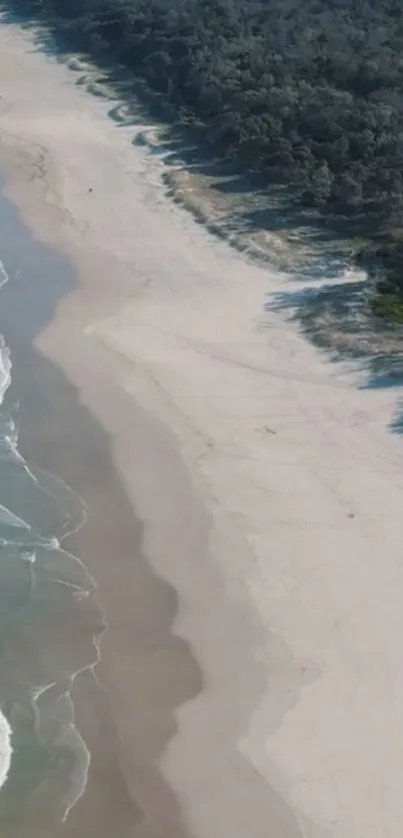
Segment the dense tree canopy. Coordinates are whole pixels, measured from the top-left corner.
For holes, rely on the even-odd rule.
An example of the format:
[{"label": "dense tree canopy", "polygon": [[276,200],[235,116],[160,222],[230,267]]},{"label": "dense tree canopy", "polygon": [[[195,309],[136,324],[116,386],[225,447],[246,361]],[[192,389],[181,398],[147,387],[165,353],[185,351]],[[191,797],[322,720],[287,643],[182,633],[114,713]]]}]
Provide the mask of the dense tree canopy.
[{"label": "dense tree canopy", "polygon": [[108,46],[119,61],[159,92],[176,108],[207,127],[210,141],[224,156],[239,160],[245,167],[263,172],[268,178],[288,183],[304,203],[344,216],[368,219],[368,229],[383,230],[401,225],[403,216],[403,7],[400,0],[300,0],[24,0],[33,6],[58,13],[82,46],[94,50]]}]

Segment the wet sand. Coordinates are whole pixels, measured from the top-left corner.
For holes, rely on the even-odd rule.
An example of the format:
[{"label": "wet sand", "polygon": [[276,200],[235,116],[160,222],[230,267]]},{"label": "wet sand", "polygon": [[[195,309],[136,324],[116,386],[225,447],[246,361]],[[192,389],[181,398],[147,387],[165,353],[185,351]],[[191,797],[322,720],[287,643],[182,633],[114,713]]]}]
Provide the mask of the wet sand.
[{"label": "wet sand", "polygon": [[[371,390],[365,370],[351,363],[333,364],[306,341],[275,302],[291,293],[300,294],[310,283],[249,262],[218,241],[171,201],[163,184],[164,162],[133,142],[147,125],[116,125],[109,117],[111,101],[89,96],[79,80],[88,67],[75,59],[70,68],[36,47],[32,35],[12,25],[0,25],[0,54],[4,69],[0,105],[0,161],[8,175],[7,191],[36,237],[69,256],[79,282],[51,311],[34,344],[43,357],[36,377],[41,398],[32,428],[22,431],[31,455],[61,474],[89,502],[90,518],[74,545],[96,579],[109,628],[102,639],[102,663],[96,671],[109,697],[101,701],[87,677],[76,685],[78,716],[95,754],[88,791],[65,825],[75,836],[92,834],[95,816],[108,835],[122,816],[127,834],[201,838],[363,838],[400,838],[403,813],[400,778],[403,770],[403,687],[401,678],[403,449],[399,438],[388,431],[397,405],[393,389]],[[48,293],[30,297],[40,311]]]},{"label": "wet sand", "polygon": [[[178,605],[174,589],[156,577],[142,552],[143,527],[136,518],[112,460],[110,438],[80,402],[78,391],[55,365],[34,350],[33,341],[48,320],[60,299],[77,285],[73,268],[63,256],[33,241],[11,205],[4,199],[0,206],[0,248],[4,262],[18,266],[18,272],[3,289],[1,327],[12,352],[13,382],[10,398],[19,402],[20,451],[29,463],[61,477],[85,499],[90,513],[85,526],[63,544],[82,560],[99,585],[98,603],[105,604],[106,627],[88,604],[89,620],[83,622],[82,639],[86,644],[88,631],[102,632],[102,659],[95,672],[86,670],[76,678],[73,689],[77,725],[91,751],[91,762],[86,792],[58,833],[62,836],[83,836],[117,833],[122,836],[179,837],[187,835],[174,797],[158,772],[158,760],[176,728],[175,709],[182,702],[195,696],[201,687],[201,673],[188,645],[171,633]],[[46,812],[41,825],[22,823],[12,831],[13,838],[25,836],[27,827],[35,838],[55,835],[55,827],[46,827]],[[109,689],[110,685],[122,685],[121,694]]]},{"label": "wet sand", "polygon": [[[68,818],[65,830],[76,836],[108,823],[106,834],[124,817],[123,827],[143,838],[179,838],[183,835],[267,838],[267,823],[278,838],[297,838],[299,830],[295,816],[278,791],[270,786],[236,745],[265,687],[267,676],[263,658],[268,643],[250,603],[233,588],[212,552],[213,513],[179,435],[163,409],[153,410],[140,381],[139,393],[133,393],[133,361],[90,335],[93,324],[118,311],[152,285],[153,272],[161,266],[175,277],[175,253],[181,242],[155,226],[162,208],[158,203],[144,216],[136,210],[154,201],[155,184],[147,177],[132,190],[131,177],[138,178],[142,165],[126,133],[105,117],[110,105],[94,99],[74,85],[74,75],[48,55],[30,50],[29,36],[13,26],[0,29],[9,82],[0,104],[1,162],[8,176],[5,192],[20,208],[23,218],[37,238],[68,254],[80,278],[77,287],[61,300],[35,340],[37,349],[67,375],[69,391],[80,399],[80,420],[73,418],[63,396],[58,399],[59,373],[54,365],[37,382],[42,401],[35,421],[36,384],[31,387],[30,428],[22,429],[21,441],[34,461],[50,468],[80,493],[90,508],[89,520],[72,544],[96,580],[109,628],[101,642],[102,661],[96,673],[110,696],[112,743],[99,739],[108,705],[95,712],[88,699],[95,694],[87,678],[77,684],[78,718],[83,720],[83,737],[102,760],[91,763],[88,792]],[[131,517],[124,519],[125,502],[111,467],[104,467],[107,444],[131,505]],[[77,122],[79,144],[61,122],[68,107]],[[222,545],[223,556],[238,556],[238,536],[234,533],[232,546]],[[136,197],[137,207],[117,210],[119,197]],[[298,686],[298,672],[287,678],[288,702]],[[162,262],[155,241],[173,248],[169,257]],[[272,654],[284,658],[283,643],[274,638],[271,643]],[[110,214],[116,232],[101,222],[100,208]],[[98,422],[98,430],[83,419],[85,407]],[[196,443],[196,459],[205,452],[203,435]],[[32,295],[33,306],[43,309],[40,295]],[[80,205],[90,211],[87,221],[80,218]],[[100,203],[98,178],[104,179]],[[122,799],[129,799],[132,809],[122,806]],[[105,794],[111,776],[112,796]],[[134,525],[135,517],[142,522],[142,531]],[[95,801],[103,801],[98,816]]]}]

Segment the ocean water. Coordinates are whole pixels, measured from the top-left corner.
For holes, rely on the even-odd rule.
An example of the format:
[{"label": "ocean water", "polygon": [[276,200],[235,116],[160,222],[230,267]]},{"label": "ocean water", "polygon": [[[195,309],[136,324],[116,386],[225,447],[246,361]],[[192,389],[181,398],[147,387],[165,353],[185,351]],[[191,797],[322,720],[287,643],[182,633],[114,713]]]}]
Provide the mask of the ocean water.
[{"label": "ocean water", "polygon": [[[60,283],[52,280],[55,263],[47,266],[40,246],[34,243],[9,203],[0,201],[0,330],[5,333],[0,337],[0,834],[6,838],[46,835],[65,819],[85,788],[91,754],[76,727],[71,691],[76,675],[95,664],[99,655],[100,614],[96,599],[96,587],[79,558],[65,548],[65,539],[85,524],[87,512],[84,501],[59,478],[32,465],[20,454],[19,431],[22,414],[27,425],[30,399],[22,398],[25,379],[30,379],[27,391],[36,387],[27,367],[29,347],[39,323],[41,309],[45,321],[60,289]],[[41,274],[41,262],[54,298],[51,304],[42,283],[36,282]]]}]

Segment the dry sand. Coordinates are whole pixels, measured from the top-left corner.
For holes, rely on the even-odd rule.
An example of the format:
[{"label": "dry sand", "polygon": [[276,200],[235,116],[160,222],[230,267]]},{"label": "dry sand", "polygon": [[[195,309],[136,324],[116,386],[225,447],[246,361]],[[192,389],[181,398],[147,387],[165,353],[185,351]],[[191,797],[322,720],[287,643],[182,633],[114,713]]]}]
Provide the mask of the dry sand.
[{"label": "dry sand", "polygon": [[[397,405],[395,391],[365,389],[366,372],[347,364],[332,365],[301,337],[295,324],[264,306],[275,293],[298,287],[296,281],[249,263],[210,236],[166,196],[161,182],[163,163],[131,143],[136,127],[118,127],[106,117],[110,103],[92,97],[76,84],[77,73],[34,48],[30,35],[6,24],[0,28],[0,102],[1,158],[11,174],[8,191],[37,236],[68,251],[80,273],[80,289],[63,301],[38,343],[80,389],[82,400],[111,436],[116,464],[144,528],[143,549],[155,573],[177,590],[179,609],[174,629],[191,647],[203,674],[203,690],[176,710],[177,729],[160,761],[161,771],[180,804],[184,823],[195,838],[401,838],[403,817],[403,685],[401,651],[403,632],[403,568],[401,559],[403,526],[403,446],[387,429]],[[122,743],[122,765],[127,777],[138,783],[145,808],[158,800],[158,790],[138,765],[133,729],[142,724],[132,707],[133,676],[115,661],[121,647],[124,661],[130,659],[130,639],[113,641],[118,602],[106,578],[99,586],[111,628],[103,643],[104,661],[101,676],[109,690]],[[158,703],[151,694],[135,707],[148,704],[158,726]],[[174,664],[166,672],[166,687],[179,676]],[[131,609],[123,590],[121,609]]]}]

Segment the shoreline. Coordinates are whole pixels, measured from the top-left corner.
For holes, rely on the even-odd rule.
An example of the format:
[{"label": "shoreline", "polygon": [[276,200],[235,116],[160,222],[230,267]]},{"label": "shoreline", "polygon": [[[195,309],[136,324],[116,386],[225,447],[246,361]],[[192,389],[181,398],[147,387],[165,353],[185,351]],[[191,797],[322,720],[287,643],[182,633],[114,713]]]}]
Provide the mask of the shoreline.
[{"label": "shoreline", "polygon": [[[178,729],[170,732],[179,752],[171,758],[170,744],[161,755],[160,767],[167,791],[151,777],[144,777],[145,802],[154,814],[162,806],[164,822],[168,819],[168,838],[182,838],[178,821],[170,824],[168,787],[173,788],[191,836],[208,832],[209,838],[221,838],[223,829],[234,837],[250,831],[254,838],[266,838],[267,821],[281,838],[299,838],[300,832],[294,815],[276,790],[270,787],[250,763],[233,749],[238,737],[265,687],[266,675],[261,660],[267,643],[258,621],[242,595],[227,588],[227,580],[209,552],[211,510],[203,502],[202,486],[189,471],[189,460],[165,414],[146,399],[136,400],[131,391],[132,361],[99,341],[89,341],[91,326],[140,295],[149,282],[126,259],[93,246],[90,229],[79,222],[72,210],[65,210],[67,179],[47,149],[32,137],[26,150],[26,143],[3,127],[1,134],[2,165],[9,176],[4,194],[18,207],[23,220],[38,239],[68,255],[78,272],[79,286],[60,301],[56,313],[35,342],[40,352],[56,363],[78,390],[81,404],[89,409],[111,438],[114,461],[137,515],[144,523],[144,553],[161,583],[176,591],[181,607],[174,624],[174,635],[179,643],[198,647],[197,662],[207,679],[195,705],[196,716],[200,716],[203,733],[200,739],[200,722],[186,722],[187,710],[192,716],[194,695],[179,700],[175,712]],[[141,797],[141,770],[123,753],[126,780]],[[101,600],[108,616],[108,605],[97,565],[80,548],[80,553],[99,586]],[[131,716],[122,719],[123,701],[119,708],[120,739],[130,736],[133,723]],[[207,442],[196,439],[197,455],[203,455]],[[106,123],[103,113],[99,122],[112,133],[117,126]],[[75,477],[64,472],[66,482],[78,489]],[[216,728],[223,739],[223,747],[214,745]],[[119,699],[120,684],[116,678],[111,691]],[[165,838],[166,830],[159,826],[154,838]],[[77,90],[85,107],[89,95]],[[234,778],[239,800],[232,800]],[[102,656],[110,634],[106,633],[102,646]],[[200,795],[200,784],[207,783],[206,793]],[[113,289],[108,283],[108,271],[114,278]],[[132,417],[136,431],[134,435],[127,416]],[[63,75],[72,76],[68,68],[61,66]],[[208,612],[210,620],[208,630],[204,619]],[[60,471],[56,461],[52,467],[56,474]],[[229,782],[220,782],[229,771]],[[179,686],[184,678],[178,670]],[[239,694],[234,702],[234,688]],[[233,779],[231,765],[235,759]]]},{"label": "shoreline", "polygon": [[[178,838],[177,815],[168,787],[178,801],[185,829],[195,838],[267,838],[268,829],[278,838],[362,838],[400,838],[402,811],[399,777],[403,769],[401,655],[403,576],[400,557],[403,454],[399,438],[387,432],[397,401],[392,389],[370,389],[364,368],[347,363],[331,365],[270,302],[280,294],[303,291],[302,281],[250,263],[208,234],[169,199],[162,184],[163,162],[132,142],[140,126],[117,126],[106,118],[110,103],[92,98],[78,86],[73,71],[40,52],[29,51],[30,36],[11,25],[0,27],[0,52],[9,72],[0,103],[0,144],[2,160],[9,177],[7,193],[36,237],[66,254],[78,272],[79,286],[62,300],[35,343],[38,351],[62,370],[81,403],[98,422],[141,530],[118,538],[124,552],[140,541],[154,581],[168,601],[164,618],[157,598],[145,612],[143,599],[134,610],[136,563],[118,561],[117,567],[132,579],[111,577],[111,562],[97,558],[97,550],[115,551],[105,506],[101,517],[104,528],[84,529],[80,555],[97,581],[111,630],[103,637],[101,681],[110,689],[120,741],[118,762],[135,797],[155,818],[153,838]],[[37,422],[36,456],[50,457],[70,485],[98,476],[82,495],[92,505],[105,503],[101,454],[94,439],[57,414],[59,406],[51,391],[55,445]],[[135,640],[148,642],[141,663],[152,679],[158,673],[162,686],[140,697],[149,714],[133,713],[133,690],[128,673]],[[183,670],[175,654],[166,668],[155,663],[170,626],[178,648],[185,649],[194,662]],[[79,454],[75,463],[61,451],[58,426],[71,430],[68,445]],[[171,688],[170,727],[160,727],[161,707]],[[88,713],[90,685],[83,684],[81,706]],[[120,533],[120,504],[112,515]],[[149,732],[163,736],[163,752]],[[151,746],[150,766],[143,756]],[[119,619],[128,621],[119,634]]]},{"label": "shoreline", "polygon": [[[93,666],[89,665],[74,678],[72,691],[78,728],[92,754],[86,791],[56,833],[61,836],[85,837],[90,829],[100,835],[115,830],[123,837],[160,838],[189,835],[180,822],[180,814],[173,796],[159,777],[156,756],[175,729],[173,714],[176,704],[199,688],[198,669],[184,643],[170,634],[176,607],[174,592],[154,576],[141,551],[142,527],[137,521],[110,458],[110,440],[79,401],[78,392],[55,366],[32,347],[32,339],[46,324],[50,310],[73,289],[74,273],[64,257],[33,241],[19,221],[14,219],[16,212],[2,199],[0,214],[2,237],[16,238],[7,254],[10,259],[16,245],[24,255],[20,276],[12,278],[3,290],[2,303],[13,364],[11,399],[19,398],[19,449],[28,462],[62,478],[89,502],[89,517],[83,526],[63,540],[63,547],[83,559],[89,573],[95,575],[100,603],[105,590],[109,619],[114,626],[100,627],[102,649],[100,661]],[[128,767],[119,729],[119,703],[113,689],[115,674],[107,663],[116,659],[123,670],[129,666],[133,671],[120,679],[127,692],[133,688],[133,716],[138,719],[125,746],[141,744],[140,724],[146,733],[136,774]],[[178,688],[168,689],[158,673],[143,667],[148,648],[154,642],[159,650],[156,658],[163,672],[169,658],[183,671]],[[145,692],[154,688],[163,697],[158,706],[161,729],[151,736],[142,691],[136,696],[136,679],[143,679]],[[126,620],[122,600],[122,591],[137,612],[135,618]],[[114,584],[109,555],[114,556],[121,579]],[[43,838],[42,828],[30,823],[31,835]],[[22,823],[21,832],[13,830],[13,838],[25,834],[27,824]],[[149,605],[149,617],[143,610]],[[132,631],[138,636],[130,640]]]},{"label": "shoreline", "polygon": [[[123,632],[110,624],[101,639],[101,659],[95,670],[106,696],[96,697],[97,714],[94,723],[90,698],[98,689],[87,670],[75,680],[72,692],[75,703],[79,729],[92,753],[107,752],[106,760],[116,759],[115,771],[127,789],[127,822],[119,823],[120,834],[138,834],[140,838],[184,838],[191,834],[181,823],[180,812],[163,774],[159,777],[159,758],[178,731],[175,719],[182,706],[203,692],[200,670],[190,651],[185,632],[176,630],[177,595],[174,587],[153,571],[145,551],[143,565],[147,572],[128,567],[129,577],[118,583],[119,602],[112,605],[112,615],[130,613],[133,604],[138,612]],[[157,550],[163,558],[166,548],[165,539],[175,542],[179,530],[182,541],[179,558],[183,561],[199,558],[201,567],[208,555],[208,514],[200,504],[176,443],[167,426],[142,408],[122,386],[121,379],[129,365],[101,345],[90,348],[78,329],[74,333],[74,354],[87,359],[74,383],[64,385],[76,395],[67,398],[63,395],[63,375],[55,367],[52,374],[39,368],[48,364],[40,343],[33,359],[32,381],[38,389],[38,414],[33,420],[31,393],[29,421],[25,423],[22,415],[20,448],[27,460],[61,477],[84,498],[90,509],[91,534],[88,521],[76,534],[67,538],[65,546],[78,555],[97,582],[101,604],[108,618],[111,606],[111,585],[108,566],[98,558],[110,536],[100,524],[98,506],[113,497],[117,507],[111,514],[112,520],[120,519],[119,487],[107,492],[103,481],[100,497],[91,498],[93,475],[98,472],[104,455],[100,449],[93,457],[95,426],[91,432],[79,430],[70,437],[74,408],[71,417],[65,414],[67,404],[79,400],[79,412],[91,412],[97,407],[107,430],[103,451],[118,442],[126,462],[119,465],[119,448],[115,455],[120,481],[127,475],[127,460],[129,449],[133,468],[149,483],[149,457],[154,475],[147,492],[157,515],[156,523],[147,521],[148,538],[157,538]],[[220,575],[212,566],[204,583],[207,597],[213,594],[220,620],[220,629],[231,644],[233,635],[243,644],[242,672],[249,680],[248,693],[260,694],[265,682],[255,671],[258,662],[250,651],[258,642],[258,630],[230,604],[227,615],[223,607],[225,593]],[[127,707],[128,695],[124,660],[131,660],[132,646],[122,653],[129,639],[140,659],[141,675],[150,667],[150,681],[159,676],[154,671],[155,648],[161,656],[161,685],[153,684],[155,691],[140,697],[140,707],[133,713],[133,702]],[[60,834],[77,838],[94,822],[94,797],[99,807],[100,797],[99,781],[92,782],[90,766],[89,790],[75,806]],[[286,837],[298,835],[280,797],[251,774],[254,789],[246,789],[252,798],[257,793],[272,817],[273,823]],[[54,315],[39,333],[39,339],[56,325],[58,361],[70,357],[71,324],[73,317],[70,313],[61,324]],[[99,830],[113,828],[124,802],[121,791],[109,822],[103,808],[99,817]],[[99,747],[99,713],[114,733],[114,743]],[[79,288],[61,295],[57,306],[64,308],[76,294],[74,312],[81,296]],[[146,817],[134,827],[132,814],[138,800]],[[150,730],[157,720],[163,734],[164,748]],[[144,615],[138,592],[145,592],[151,615]],[[50,419],[42,416],[41,403],[56,408]],[[242,720],[244,708],[235,704],[231,732],[239,713]],[[122,535],[118,524],[119,536],[126,549],[131,537]],[[66,438],[68,450],[77,451],[77,457],[66,458]],[[123,737],[127,738],[133,753],[121,745]],[[265,836],[265,821],[254,834]],[[183,764],[186,772],[192,758],[191,751]],[[225,718],[226,702],[216,708]],[[154,717],[147,719],[147,708],[150,703]],[[160,470],[168,476],[161,488]],[[134,520],[134,526],[142,531],[144,525]],[[61,398],[57,399],[55,387],[61,387]],[[170,693],[179,694],[171,706]],[[110,806],[110,794],[105,789],[105,800]],[[170,554],[176,549],[173,542],[167,547]],[[141,544],[144,536],[136,534],[137,543]],[[168,728],[163,718],[172,715]],[[122,606],[123,589],[128,602]],[[132,502],[129,514],[134,515],[135,506]],[[198,687],[186,688],[188,680]],[[171,615],[168,620],[164,599]],[[140,743],[141,757],[136,753]],[[84,486],[87,474],[89,487]],[[234,652],[241,654],[241,645]],[[147,652],[152,654],[148,665]],[[133,445],[133,426],[136,441]]]}]

